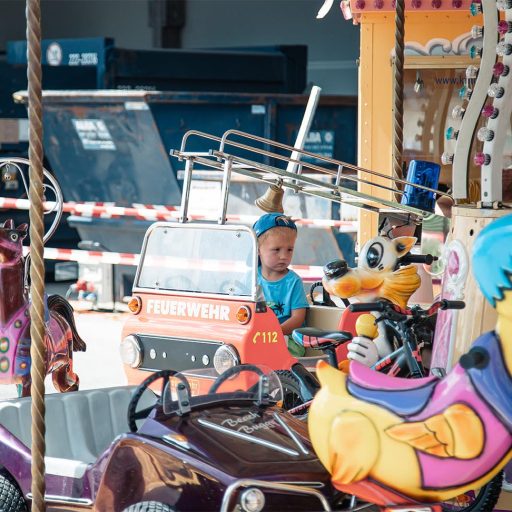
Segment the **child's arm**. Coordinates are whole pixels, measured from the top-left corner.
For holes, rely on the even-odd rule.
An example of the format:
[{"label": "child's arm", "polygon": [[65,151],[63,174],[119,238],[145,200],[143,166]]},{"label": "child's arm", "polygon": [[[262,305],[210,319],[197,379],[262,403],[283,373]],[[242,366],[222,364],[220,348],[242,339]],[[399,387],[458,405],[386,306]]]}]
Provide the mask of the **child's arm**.
[{"label": "child's arm", "polygon": [[306,314],[306,308],[301,308],[292,310],[291,315],[286,321],[281,324],[281,327],[284,335],[288,335],[292,333],[294,329],[296,329],[303,326],[305,320]]}]

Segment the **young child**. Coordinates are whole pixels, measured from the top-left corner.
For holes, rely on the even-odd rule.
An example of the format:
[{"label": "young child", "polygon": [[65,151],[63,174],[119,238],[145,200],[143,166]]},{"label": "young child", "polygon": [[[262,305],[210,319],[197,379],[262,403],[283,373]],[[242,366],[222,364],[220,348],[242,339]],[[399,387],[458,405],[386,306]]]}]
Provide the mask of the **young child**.
[{"label": "young child", "polygon": [[[280,323],[284,335],[290,335],[294,330],[304,324],[308,304],[301,279],[296,273],[288,268],[292,258],[297,235],[297,228],[294,222],[289,218],[280,213],[270,213],[264,215],[254,224],[253,228],[258,238],[258,251],[260,262],[258,269],[258,281],[262,289],[267,304],[275,313]],[[304,348],[296,344],[291,338],[287,340],[289,351],[295,356],[304,355]]]}]

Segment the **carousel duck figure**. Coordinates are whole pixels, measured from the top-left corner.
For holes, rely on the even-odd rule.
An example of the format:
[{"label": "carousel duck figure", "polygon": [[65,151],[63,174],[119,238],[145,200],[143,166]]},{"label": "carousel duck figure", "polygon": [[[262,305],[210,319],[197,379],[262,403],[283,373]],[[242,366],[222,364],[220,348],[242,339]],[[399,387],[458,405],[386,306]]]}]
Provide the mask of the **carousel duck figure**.
[{"label": "carousel duck figure", "polygon": [[358,362],[351,362],[349,376],[322,362],[318,363],[317,375],[322,385],[311,406],[309,416],[309,431],[317,455],[332,475],[332,482],[337,488],[383,507],[405,507],[409,510],[440,510],[434,503],[445,501],[482,486],[497,474],[512,457],[512,314],[512,214],[495,221],[482,230],[474,244],[473,271],[484,296],[495,307],[498,317],[496,330],[481,335],[445,378],[404,379],[392,378],[373,371]]},{"label": "carousel duck figure", "polygon": [[[402,236],[392,239],[381,236],[377,236],[366,243],[361,250],[356,268],[350,268],[344,260],[336,260],[329,263],[324,267],[323,287],[326,291],[335,296],[345,299],[356,297],[364,302],[377,299],[387,300],[403,308],[407,306],[410,297],[421,286],[421,279],[416,266],[408,263],[404,259],[418,240],[414,237]],[[358,361],[368,366],[372,366],[380,359],[390,354],[393,349],[392,343],[383,327],[379,323],[378,336],[373,339],[363,336],[355,336],[348,345],[348,359]]]}]

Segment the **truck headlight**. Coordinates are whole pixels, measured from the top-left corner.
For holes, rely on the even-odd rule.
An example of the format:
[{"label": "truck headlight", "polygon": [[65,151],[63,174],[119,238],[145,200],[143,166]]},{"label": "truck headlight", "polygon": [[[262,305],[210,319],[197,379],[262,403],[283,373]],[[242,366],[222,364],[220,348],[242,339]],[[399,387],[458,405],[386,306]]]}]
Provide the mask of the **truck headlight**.
[{"label": "truck headlight", "polygon": [[236,350],[233,346],[229,345],[221,345],[217,350],[214,355],[213,362],[215,370],[219,373],[219,375],[223,373],[227,370],[239,364],[240,360],[238,354]]},{"label": "truck headlight", "polygon": [[240,500],[240,506],[244,512],[260,512],[263,508],[265,504],[265,497],[263,493],[260,489],[256,488],[249,488],[241,493]]},{"label": "truck headlight", "polygon": [[139,367],[142,361],[142,350],[140,342],[136,335],[130,335],[125,337],[121,343],[120,348],[121,359],[123,363],[132,367],[133,368]]}]

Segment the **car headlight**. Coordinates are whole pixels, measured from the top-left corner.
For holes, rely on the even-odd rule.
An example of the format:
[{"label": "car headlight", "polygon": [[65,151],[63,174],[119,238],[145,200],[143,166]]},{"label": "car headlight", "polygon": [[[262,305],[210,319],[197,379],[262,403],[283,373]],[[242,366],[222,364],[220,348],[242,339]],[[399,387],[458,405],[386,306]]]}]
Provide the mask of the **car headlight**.
[{"label": "car headlight", "polygon": [[238,354],[236,350],[233,346],[229,345],[221,345],[217,350],[214,355],[213,362],[215,370],[219,373],[219,375],[223,373],[227,370],[239,364],[240,360]]},{"label": "car headlight", "polygon": [[265,504],[265,497],[263,493],[260,489],[256,488],[249,488],[241,493],[240,500],[240,506],[244,512],[260,512],[263,508]]},{"label": "car headlight", "polygon": [[125,337],[121,343],[120,348],[121,359],[123,363],[132,367],[133,368],[139,367],[142,361],[142,350],[140,342],[138,338],[134,335],[130,335]]}]

